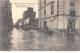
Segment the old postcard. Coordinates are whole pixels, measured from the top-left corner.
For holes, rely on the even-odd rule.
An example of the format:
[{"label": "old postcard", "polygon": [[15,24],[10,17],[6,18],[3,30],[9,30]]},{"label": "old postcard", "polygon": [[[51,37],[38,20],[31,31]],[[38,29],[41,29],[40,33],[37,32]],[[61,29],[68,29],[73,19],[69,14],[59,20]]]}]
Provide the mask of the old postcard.
[{"label": "old postcard", "polygon": [[0,51],[80,51],[80,0],[0,0]]}]

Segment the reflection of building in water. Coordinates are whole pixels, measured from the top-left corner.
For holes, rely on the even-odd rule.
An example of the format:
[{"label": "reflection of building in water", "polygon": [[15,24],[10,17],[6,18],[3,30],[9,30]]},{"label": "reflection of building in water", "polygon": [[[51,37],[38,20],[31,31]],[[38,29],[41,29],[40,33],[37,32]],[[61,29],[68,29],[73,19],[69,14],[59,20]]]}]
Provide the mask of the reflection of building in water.
[{"label": "reflection of building in water", "polygon": [[[9,31],[11,31],[13,26],[12,27],[13,23],[12,19],[12,15],[11,11],[12,13],[11,8],[11,4],[9,0],[0,0],[0,39],[3,38],[3,31],[4,33],[4,34]],[[2,36],[1,37],[1,35],[2,35]],[[1,47],[0,46],[0,48],[1,48]]]},{"label": "reflection of building in water", "polygon": [[73,32],[76,30],[74,29],[79,29],[80,27],[80,20],[79,22],[80,18],[80,17],[77,16],[80,16],[80,11],[78,10],[80,10],[79,6],[80,2],[79,0],[39,0],[39,17],[38,21],[39,19],[38,24],[38,28],[43,29],[49,28],[47,29],[52,31],[55,30],[56,32],[57,28],[59,30],[67,29],[68,32]]}]

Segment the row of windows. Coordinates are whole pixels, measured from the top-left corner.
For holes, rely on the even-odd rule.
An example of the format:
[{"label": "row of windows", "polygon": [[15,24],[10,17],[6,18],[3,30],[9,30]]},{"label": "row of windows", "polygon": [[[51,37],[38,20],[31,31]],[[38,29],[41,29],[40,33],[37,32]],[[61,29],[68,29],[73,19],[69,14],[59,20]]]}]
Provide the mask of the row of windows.
[{"label": "row of windows", "polygon": [[[51,14],[54,14],[54,5],[52,5],[51,8]],[[45,17],[47,13],[46,12],[46,8],[44,11],[44,12]],[[41,17],[41,13],[40,11],[40,15]]]},{"label": "row of windows", "polygon": [[[46,0],[44,0],[44,6],[46,4]],[[40,1],[40,8],[41,6],[41,0]]]},{"label": "row of windows", "polygon": [[[51,6],[51,14],[54,14],[54,1],[52,1],[50,2]],[[44,15],[46,18],[46,8],[44,11]],[[46,0],[44,0],[44,6],[46,4]],[[41,6],[41,0],[40,1],[40,8]],[[41,13],[40,11],[40,15],[41,17]]]},{"label": "row of windows", "polygon": [[[54,29],[57,25],[56,26],[56,22],[53,18],[51,21],[50,19],[50,23],[49,21],[51,27],[49,28],[53,28],[54,26]],[[41,27],[42,23],[45,29],[46,28],[48,27],[47,24],[49,22],[45,21],[40,21],[40,29],[42,26]]]},{"label": "row of windows", "polygon": [[[54,1],[51,1],[51,14],[54,14]],[[74,10],[74,0],[71,0],[70,7],[71,5],[71,10]],[[47,13],[46,12],[46,8],[44,11],[44,12],[45,17]],[[46,4],[46,0],[44,0],[44,6]],[[40,8],[41,6],[41,0],[40,2]],[[40,11],[40,15],[41,17],[41,13]]]}]

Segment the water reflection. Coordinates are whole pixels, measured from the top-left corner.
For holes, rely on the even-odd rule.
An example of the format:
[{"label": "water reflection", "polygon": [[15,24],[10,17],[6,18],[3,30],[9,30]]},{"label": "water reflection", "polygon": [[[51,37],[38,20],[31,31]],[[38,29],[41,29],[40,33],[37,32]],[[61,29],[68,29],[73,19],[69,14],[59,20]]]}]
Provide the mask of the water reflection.
[{"label": "water reflection", "polygon": [[12,45],[11,40],[13,39],[11,37],[12,33],[10,32],[4,32],[6,33],[2,33],[1,36],[2,36],[1,39],[1,50],[4,51],[9,51],[10,50]]},{"label": "water reflection", "polygon": [[66,46],[68,50],[72,51],[74,46],[73,46],[75,43],[75,34],[71,33],[67,33],[66,35],[67,37],[66,41],[67,45]]},{"label": "water reflection", "polygon": [[7,50],[7,51],[11,50],[9,51],[39,51],[37,50],[41,51],[39,50],[44,51],[67,51],[80,50],[80,46],[79,48],[80,44],[80,37],[78,35],[70,34],[63,34],[65,35],[56,33],[50,34],[42,32],[36,30],[24,31],[22,29],[18,29],[18,30],[14,28],[12,32],[4,33],[2,35],[2,40],[1,38],[2,42],[1,45],[2,43],[1,47],[2,45],[1,49],[5,51]]},{"label": "water reflection", "polygon": [[32,31],[24,32],[24,35],[23,40],[25,40],[24,43],[24,48],[22,49],[27,50],[39,50],[39,39],[38,41],[39,37],[39,36],[35,30],[36,35],[35,33],[34,35],[33,31],[32,33],[33,29]]},{"label": "water reflection", "polygon": [[11,50],[15,50],[13,51],[17,50],[21,51],[23,48],[23,31],[22,30],[18,30],[14,28],[11,36],[12,39],[11,42],[13,45],[11,49]]}]

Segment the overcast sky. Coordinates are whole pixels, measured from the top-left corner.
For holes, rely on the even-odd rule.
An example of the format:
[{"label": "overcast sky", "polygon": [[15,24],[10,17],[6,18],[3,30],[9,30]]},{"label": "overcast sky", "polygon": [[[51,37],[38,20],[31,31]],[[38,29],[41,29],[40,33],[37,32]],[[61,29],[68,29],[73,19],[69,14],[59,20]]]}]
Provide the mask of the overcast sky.
[{"label": "overcast sky", "polygon": [[27,7],[33,7],[35,12],[36,12],[36,18],[38,18],[38,0],[13,0],[9,1],[12,3],[12,15],[13,21],[15,24],[17,20],[23,17],[22,14],[23,16],[23,12],[27,10]]}]

